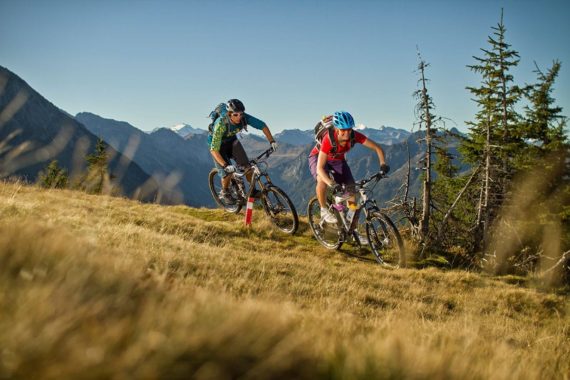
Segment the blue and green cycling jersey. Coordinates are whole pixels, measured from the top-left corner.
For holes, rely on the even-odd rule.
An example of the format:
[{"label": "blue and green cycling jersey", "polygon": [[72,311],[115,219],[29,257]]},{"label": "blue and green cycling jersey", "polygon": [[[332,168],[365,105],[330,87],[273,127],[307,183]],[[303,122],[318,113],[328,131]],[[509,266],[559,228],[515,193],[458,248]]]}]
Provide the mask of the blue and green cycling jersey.
[{"label": "blue and green cycling jersey", "polygon": [[[208,135],[208,143],[210,150],[219,151],[222,144],[227,141],[233,140],[238,133],[245,127],[242,124],[236,125],[230,122],[229,117],[222,116],[215,121],[212,134]],[[247,124],[256,129],[261,130],[267,126],[263,121],[246,113],[241,117],[245,119]]]}]

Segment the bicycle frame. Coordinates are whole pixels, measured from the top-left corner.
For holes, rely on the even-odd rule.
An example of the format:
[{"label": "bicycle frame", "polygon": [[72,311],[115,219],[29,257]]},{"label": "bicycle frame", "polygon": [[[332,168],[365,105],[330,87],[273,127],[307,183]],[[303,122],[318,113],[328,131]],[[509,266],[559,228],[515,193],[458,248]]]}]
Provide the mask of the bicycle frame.
[{"label": "bicycle frame", "polygon": [[[270,148],[265,151],[255,158],[248,162],[248,168],[245,170],[232,173],[232,180],[235,184],[237,186],[241,202],[245,204],[255,188],[255,183],[258,183],[262,192],[267,187],[272,185],[271,180],[266,168],[261,168],[260,164],[266,164],[266,159],[273,153],[273,149]],[[249,182],[249,190],[246,195],[245,186],[245,182],[244,178],[253,170],[253,173]]]},{"label": "bicycle frame", "polygon": [[[340,197],[340,202],[335,202],[329,206],[329,210],[335,209],[338,213],[342,222],[341,227],[346,237],[347,236],[351,236],[357,228],[360,214],[363,210],[366,220],[368,221],[372,212],[380,211],[375,200],[369,198],[368,194],[373,190],[367,186],[370,182],[375,181],[375,185],[381,179],[385,177],[379,173],[360,181],[351,186],[348,187],[344,185],[341,191],[333,195],[334,198]],[[354,195],[358,193],[357,207],[350,223],[347,220],[343,211],[345,207],[348,207],[348,199]],[[319,224],[322,228],[325,222],[323,219]],[[350,188],[356,191],[352,192],[346,191]]]}]

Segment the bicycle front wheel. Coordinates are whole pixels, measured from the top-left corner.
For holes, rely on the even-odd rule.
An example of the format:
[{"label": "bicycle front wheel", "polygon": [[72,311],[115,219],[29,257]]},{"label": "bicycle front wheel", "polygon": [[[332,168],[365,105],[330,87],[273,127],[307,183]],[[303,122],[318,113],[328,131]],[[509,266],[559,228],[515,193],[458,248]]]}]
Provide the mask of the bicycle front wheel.
[{"label": "bicycle front wheel", "polygon": [[344,241],[344,232],[341,227],[341,222],[336,214],[337,218],[337,223],[327,223],[321,219],[320,206],[318,199],[315,197],[309,201],[307,213],[308,217],[308,222],[315,237],[319,243],[328,249],[340,249]]},{"label": "bicycle front wheel", "polygon": [[405,266],[406,262],[405,251],[403,241],[397,228],[388,216],[380,212],[373,212],[366,222],[366,231],[369,244],[377,262],[381,264],[396,264],[401,267]]},{"label": "bicycle front wheel", "polygon": [[294,234],[297,230],[299,225],[297,212],[293,204],[285,192],[276,186],[269,186],[262,191],[261,201],[266,213],[269,217],[274,225],[280,230],[288,234]]},{"label": "bicycle front wheel", "polygon": [[233,198],[235,202],[229,203],[225,202],[220,196],[222,188],[221,178],[219,177],[217,168],[213,168],[210,172],[208,181],[211,194],[216,203],[227,211],[233,213],[237,214],[242,209],[242,205],[239,201],[239,196],[235,184],[233,180],[230,182],[229,191]]}]

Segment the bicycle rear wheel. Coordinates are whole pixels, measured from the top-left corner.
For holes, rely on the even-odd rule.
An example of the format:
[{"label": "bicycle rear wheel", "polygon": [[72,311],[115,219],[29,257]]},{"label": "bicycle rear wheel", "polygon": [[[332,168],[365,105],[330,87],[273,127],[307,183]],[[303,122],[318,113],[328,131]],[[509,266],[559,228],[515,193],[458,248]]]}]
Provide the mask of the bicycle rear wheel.
[{"label": "bicycle rear wheel", "polygon": [[261,200],[263,206],[266,213],[269,217],[274,225],[280,230],[288,234],[294,234],[297,230],[299,222],[298,221],[298,216],[295,207],[285,192],[276,186],[269,186],[264,189],[262,193]]},{"label": "bicycle rear wheel", "polygon": [[394,224],[388,216],[380,212],[373,212],[366,223],[366,231],[369,244],[377,262],[383,265],[387,263],[403,267],[406,263],[405,251],[402,239],[398,230]]},{"label": "bicycle rear wheel", "polygon": [[320,210],[320,206],[317,198],[315,197],[309,201],[307,212],[309,225],[317,241],[327,249],[340,249],[345,239],[345,235],[344,231],[341,227],[341,222],[337,214],[335,213],[337,219],[337,223],[330,224],[321,219]]},{"label": "bicycle rear wheel", "polygon": [[227,211],[233,213],[237,214],[241,209],[243,205],[239,200],[240,198],[233,180],[231,182],[228,190],[236,202],[233,204],[226,203],[220,196],[220,193],[222,189],[221,179],[218,174],[218,168],[213,168],[210,172],[208,181],[211,194],[216,203]]}]

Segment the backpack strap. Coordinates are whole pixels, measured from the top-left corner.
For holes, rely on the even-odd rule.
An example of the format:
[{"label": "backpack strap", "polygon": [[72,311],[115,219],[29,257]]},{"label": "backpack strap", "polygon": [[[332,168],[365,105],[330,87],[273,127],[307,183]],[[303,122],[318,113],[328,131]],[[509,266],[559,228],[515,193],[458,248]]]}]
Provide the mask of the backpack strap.
[{"label": "backpack strap", "polygon": [[220,115],[217,117],[209,124],[208,129],[209,133],[212,134],[215,126],[219,119],[220,121],[220,122],[227,125],[227,120],[225,115]]},{"label": "backpack strap", "polygon": [[[331,143],[331,154],[336,155],[337,149],[337,145],[336,140],[334,137],[334,128],[329,128],[328,131],[329,138]],[[352,128],[350,135],[350,148],[353,148],[356,143],[355,131]]]},{"label": "backpack strap", "polygon": [[337,145],[336,141],[334,137],[334,128],[328,128],[328,134],[331,145],[331,149],[330,153],[334,155],[336,154],[337,150]]}]

